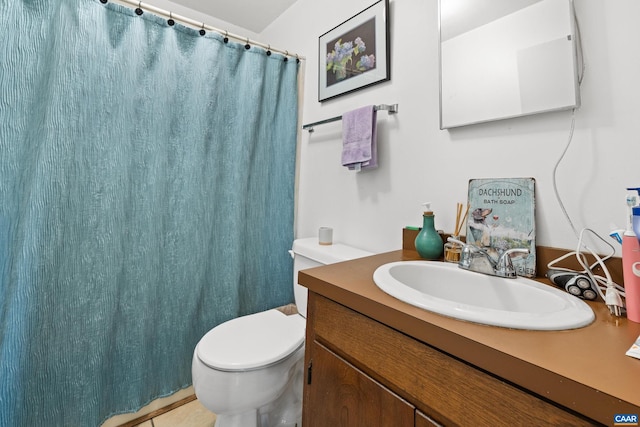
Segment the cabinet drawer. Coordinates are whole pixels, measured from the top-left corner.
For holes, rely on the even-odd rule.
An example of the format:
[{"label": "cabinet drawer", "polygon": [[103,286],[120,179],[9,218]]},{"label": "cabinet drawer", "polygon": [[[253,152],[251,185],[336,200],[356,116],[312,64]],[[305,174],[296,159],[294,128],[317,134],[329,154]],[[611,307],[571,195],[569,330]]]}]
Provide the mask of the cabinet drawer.
[{"label": "cabinet drawer", "polygon": [[309,324],[315,339],[397,394],[413,404],[436,421],[448,425],[557,425],[570,426],[593,425],[590,421],[577,416],[538,397],[502,381],[438,350],[334,302],[311,292],[309,303],[314,306],[310,311],[312,318]]}]

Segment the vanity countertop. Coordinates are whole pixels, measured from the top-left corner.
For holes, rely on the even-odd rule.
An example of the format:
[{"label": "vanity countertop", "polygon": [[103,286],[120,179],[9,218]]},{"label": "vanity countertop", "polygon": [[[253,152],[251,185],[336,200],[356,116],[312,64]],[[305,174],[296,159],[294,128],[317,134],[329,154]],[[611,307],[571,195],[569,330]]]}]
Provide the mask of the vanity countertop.
[{"label": "vanity countertop", "polygon": [[483,325],[457,320],[426,311],[393,298],[377,288],[372,278],[376,268],[388,262],[419,260],[417,252],[405,249],[340,263],[304,270],[299,273],[299,283],[313,291],[420,341],[538,395],[607,425],[612,425],[614,414],[640,414],[640,360],[624,355],[640,334],[640,324],[612,316],[603,302],[587,302],[594,311],[596,318],[592,324],[579,329],[560,331],[539,331],[517,330]]}]

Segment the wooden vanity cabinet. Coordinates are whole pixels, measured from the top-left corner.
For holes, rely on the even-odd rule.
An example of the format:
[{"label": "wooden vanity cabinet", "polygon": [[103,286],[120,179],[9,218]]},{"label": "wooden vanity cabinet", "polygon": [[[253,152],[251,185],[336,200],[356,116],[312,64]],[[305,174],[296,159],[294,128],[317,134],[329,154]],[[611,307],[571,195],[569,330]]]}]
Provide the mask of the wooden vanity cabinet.
[{"label": "wooden vanity cabinet", "polygon": [[303,427],[389,427],[449,425],[496,426],[541,426],[545,425],[572,426],[591,425],[595,423],[528,392],[505,382],[464,362],[314,292],[309,292],[305,362],[307,367],[307,376],[304,387]]}]

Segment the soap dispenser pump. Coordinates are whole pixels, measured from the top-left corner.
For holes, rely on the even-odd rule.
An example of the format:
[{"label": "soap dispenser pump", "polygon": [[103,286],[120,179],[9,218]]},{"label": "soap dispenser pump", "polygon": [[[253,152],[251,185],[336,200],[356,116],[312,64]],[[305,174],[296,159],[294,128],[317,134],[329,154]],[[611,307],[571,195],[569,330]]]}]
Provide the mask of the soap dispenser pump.
[{"label": "soap dispenser pump", "polygon": [[440,258],[443,252],[443,240],[435,228],[434,223],[434,214],[430,206],[430,202],[426,202],[422,204],[425,206],[423,216],[423,226],[421,230],[418,234],[415,240],[415,248],[421,257],[428,260],[435,260]]}]

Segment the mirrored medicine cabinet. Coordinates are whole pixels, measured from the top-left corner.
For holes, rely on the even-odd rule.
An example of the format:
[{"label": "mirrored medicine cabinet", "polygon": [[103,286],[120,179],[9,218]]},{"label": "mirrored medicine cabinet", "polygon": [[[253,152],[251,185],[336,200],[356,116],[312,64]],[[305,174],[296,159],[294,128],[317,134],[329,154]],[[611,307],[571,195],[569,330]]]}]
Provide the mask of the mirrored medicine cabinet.
[{"label": "mirrored medicine cabinet", "polygon": [[544,112],[569,109],[579,106],[580,100],[579,95],[576,26],[572,0],[439,0],[440,58],[440,128],[444,129]]}]

